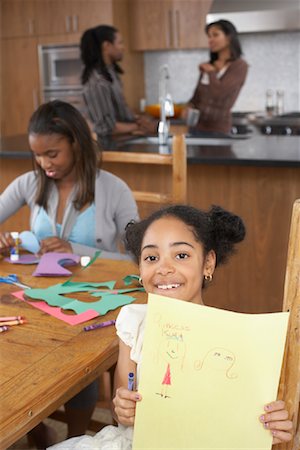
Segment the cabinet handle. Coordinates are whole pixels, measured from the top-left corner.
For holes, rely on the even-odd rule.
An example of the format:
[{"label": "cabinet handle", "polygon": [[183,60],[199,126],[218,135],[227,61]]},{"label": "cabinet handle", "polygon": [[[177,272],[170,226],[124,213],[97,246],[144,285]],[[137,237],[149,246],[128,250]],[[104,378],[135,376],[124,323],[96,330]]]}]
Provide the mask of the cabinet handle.
[{"label": "cabinet handle", "polygon": [[65,24],[66,32],[69,33],[71,32],[71,16],[66,16],[65,19]]},{"label": "cabinet handle", "polygon": [[168,47],[172,47],[173,43],[173,36],[174,38],[173,29],[173,22],[172,18],[173,14],[172,15],[172,10],[168,10],[168,18],[167,41],[167,45]]},{"label": "cabinet handle", "polygon": [[79,20],[78,15],[73,15],[72,21],[73,23],[73,32],[78,32],[78,30]]},{"label": "cabinet handle", "polygon": [[39,105],[38,96],[38,92],[36,88],[34,89],[33,89],[32,93],[33,103],[33,107],[35,111],[37,109]]},{"label": "cabinet handle", "polygon": [[28,19],[28,31],[29,35],[33,35],[35,30],[34,23],[34,19]]},{"label": "cabinet handle", "polygon": [[180,46],[180,14],[179,10],[176,10],[175,13],[175,29],[174,33],[176,36],[176,48],[179,48]]}]

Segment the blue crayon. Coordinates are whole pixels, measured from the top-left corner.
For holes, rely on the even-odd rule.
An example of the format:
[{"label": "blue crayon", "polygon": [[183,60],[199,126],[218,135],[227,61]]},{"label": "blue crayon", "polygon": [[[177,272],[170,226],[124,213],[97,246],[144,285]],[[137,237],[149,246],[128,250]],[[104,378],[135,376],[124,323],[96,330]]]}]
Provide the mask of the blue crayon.
[{"label": "blue crayon", "polygon": [[128,390],[133,391],[134,389],[134,373],[130,372],[128,375]]}]

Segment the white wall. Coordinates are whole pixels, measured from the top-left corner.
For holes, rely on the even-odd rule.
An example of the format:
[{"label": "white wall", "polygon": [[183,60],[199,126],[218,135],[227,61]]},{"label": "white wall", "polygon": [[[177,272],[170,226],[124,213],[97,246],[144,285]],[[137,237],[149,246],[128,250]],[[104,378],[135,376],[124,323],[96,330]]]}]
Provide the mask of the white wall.
[{"label": "white wall", "polygon": [[[233,110],[238,111],[263,111],[265,107],[265,93],[267,89],[282,89],[284,93],[284,111],[300,111],[300,32],[296,32],[258,33],[241,35],[240,39],[244,56],[249,65],[248,76]],[[155,52],[144,52],[146,97],[147,103],[156,103],[158,99],[158,79],[159,67],[163,64],[168,64],[171,76],[169,83],[169,90],[175,102],[186,102],[190,97],[194,89],[199,75],[198,66],[200,62],[207,61],[208,57],[208,50],[198,50],[163,51]]]}]

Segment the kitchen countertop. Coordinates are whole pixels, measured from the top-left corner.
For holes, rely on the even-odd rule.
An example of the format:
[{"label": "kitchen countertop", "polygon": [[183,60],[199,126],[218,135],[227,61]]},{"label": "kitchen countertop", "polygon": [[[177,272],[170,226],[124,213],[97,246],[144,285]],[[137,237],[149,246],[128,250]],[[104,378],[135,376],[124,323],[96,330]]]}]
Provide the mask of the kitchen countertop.
[{"label": "kitchen countertop", "polygon": [[[223,139],[221,144],[214,144],[217,140],[207,138],[204,145],[187,145],[187,154],[188,164],[228,165],[257,166],[300,167],[300,136],[269,136],[254,134],[247,138],[233,138]],[[31,159],[31,153],[29,147],[27,135],[17,135],[19,136],[6,137],[0,138],[0,159]],[[139,138],[127,140],[121,139],[110,141],[105,145],[104,149],[113,151],[120,150],[135,152],[155,152],[162,151],[164,154],[170,152],[170,146],[164,146],[160,147],[156,144],[149,143],[145,144],[139,143]]]}]

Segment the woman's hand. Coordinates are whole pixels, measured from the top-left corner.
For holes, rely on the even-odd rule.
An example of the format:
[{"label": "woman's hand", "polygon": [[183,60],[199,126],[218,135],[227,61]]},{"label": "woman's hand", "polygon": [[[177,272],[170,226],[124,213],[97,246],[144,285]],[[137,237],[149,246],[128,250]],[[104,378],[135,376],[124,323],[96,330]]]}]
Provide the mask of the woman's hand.
[{"label": "woman's hand", "polygon": [[136,403],[142,399],[141,395],[137,392],[131,391],[123,387],[121,387],[116,390],[116,395],[113,400],[114,407],[115,413],[117,417],[117,421],[121,424],[127,426],[134,426],[135,415]]},{"label": "woman's hand", "polygon": [[9,232],[1,233],[0,231],[0,254],[9,254],[11,247],[15,246],[14,245],[14,240]]},{"label": "woman's hand", "polygon": [[203,63],[199,65],[199,68],[201,72],[209,73],[210,72],[215,72],[216,70],[216,69],[213,64],[207,63]]},{"label": "woman's hand", "polygon": [[40,254],[44,254],[49,252],[68,253],[73,253],[72,247],[71,246],[69,242],[64,240],[57,237],[48,237],[50,238],[43,239],[41,242]]},{"label": "woman's hand", "polygon": [[260,416],[260,420],[263,424],[265,428],[269,430],[273,436],[273,444],[276,444],[285,442],[289,442],[293,437],[292,430],[292,422],[288,418],[288,412],[285,408],[285,401],[278,400],[265,405],[264,409],[265,413]]}]

